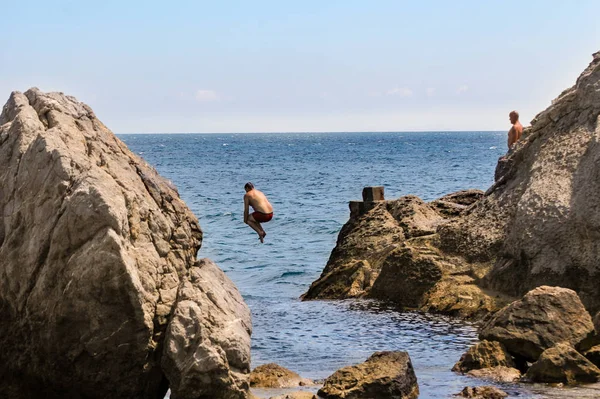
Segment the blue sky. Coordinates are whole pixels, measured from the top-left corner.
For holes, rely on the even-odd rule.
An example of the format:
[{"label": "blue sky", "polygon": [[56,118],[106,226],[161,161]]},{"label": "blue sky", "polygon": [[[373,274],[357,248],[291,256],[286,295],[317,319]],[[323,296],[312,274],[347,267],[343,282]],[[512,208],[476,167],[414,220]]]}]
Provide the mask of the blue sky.
[{"label": "blue sky", "polygon": [[43,90],[66,92],[91,105],[100,119],[116,133],[155,132],[240,132],[492,130],[508,130],[508,111],[518,109],[525,124],[573,82],[591,60],[591,54],[600,50],[600,1],[375,1],[171,1],[28,1],[3,2],[0,29],[0,96],[6,99],[12,91],[36,86]]}]

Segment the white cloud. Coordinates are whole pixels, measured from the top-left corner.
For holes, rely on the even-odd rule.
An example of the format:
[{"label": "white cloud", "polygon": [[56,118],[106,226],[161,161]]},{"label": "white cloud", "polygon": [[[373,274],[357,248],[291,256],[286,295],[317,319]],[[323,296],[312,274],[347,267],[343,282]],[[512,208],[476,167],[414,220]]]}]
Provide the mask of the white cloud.
[{"label": "white cloud", "polygon": [[461,85],[457,90],[457,94],[461,94],[467,92],[469,89],[470,88],[466,85]]},{"label": "white cloud", "polygon": [[433,96],[436,90],[435,88],[430,88],[432,87],[428,88],[427,87],[426,92],[427,96],[429,97]]},{"label": "white cloud", "polygon": [[197,101],[202,102],[213,102],[218,100],[219,98],[218,94],[215,91],[211,90],[201,89],[196,91],[195,97]]},{"label": "white cloud", "polygon": [[396,87],[387,91],[387,95],[391,95],[404,97],[408,97],[412,96],[413,93],[411,89],[407,88],[400,88]]}]

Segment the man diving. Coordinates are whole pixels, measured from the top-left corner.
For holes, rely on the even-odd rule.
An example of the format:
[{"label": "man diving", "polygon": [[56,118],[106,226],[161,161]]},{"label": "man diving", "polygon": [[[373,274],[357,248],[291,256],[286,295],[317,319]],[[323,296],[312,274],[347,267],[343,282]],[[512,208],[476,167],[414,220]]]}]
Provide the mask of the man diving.
[{"label": "man diving", "polygon": [[[257,232],[259,236],[259,239],[263,244],[266,233],[260,224],[268,222],[273,218],[273,207],[262,192],[255,188],[251,182],[247,182],[244,187],[246,193],[244,196],[244,223],[248,224],[251,228]],[[249,211],[249,206],[252,206],[254,211],[251,215]]]}]

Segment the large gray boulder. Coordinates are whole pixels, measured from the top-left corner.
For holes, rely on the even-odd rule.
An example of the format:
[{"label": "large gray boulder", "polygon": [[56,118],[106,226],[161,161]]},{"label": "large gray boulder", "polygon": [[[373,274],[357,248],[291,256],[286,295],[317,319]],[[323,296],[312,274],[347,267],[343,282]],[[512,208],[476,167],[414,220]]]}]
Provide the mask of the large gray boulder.
[{"label": "large gray boulder", "polygon": [[508,305],[496,313],[483,327],[479,335],[480,339],[501,342],[511,354],[518,356],[530,361],[536,361],[543,351],[554,346],[559,343],[564,342],[576,347],[580,344],[588,341],[593,334],[594,330],[591,317],[574,291],[566,288],[542,286],[527,293],[523,298]]},{"label": "large gray boulder", "polygon": [[600,307],[600,209],[597,205],[597,198],[600,191],[600,136],[600,52],[594,54],[592,62],[579,77],[573,87],[564,91],[547,109],[536,116],[518,144],[500,161],[495,184],[487,191],[486,196],[457,219],[441,227],[439,231],[442,249],[462,255],[473,261],[493,261],[495,265],[484,281],[487,286],[511,296],[519,297],[535,287],[543,285],[560,286],[576,290],[587,309],[595,313]]},{"label": "large gray boulder", "polygon": [[[0,116],[0,314],[3,321],[0,333],[0,390],[15,398],[85,397],[90,398],[157,398],[164,394],[175,371],[161,367],[163,351],[170,355],[165,336],[176,340],[178,327],[204,334],[210,339],[202,343],[208,352],[219,353],[218,360],[194,357],[194,350],[180,356],[209,375],[197,392],[229,392],[231,398],[245,397],[244,385],[249,369],[250,314],[232,283],[204,263],[197,264],[196,256],[201,244],[202,234],[197,219],[182,201],[174,187],[141,159],[135,155],[99,121],[89,107],[62,93],[44,93],[32,88],[25,93],[12,93]],[[184,302],[177,301],[183,287],[212,294],[207,296],[214,303],[229,303],[233,305],[208,308],[206,299],[193,295]],[[186,306],[194,301],[201,312],[185,320]],[[230,374],[232,384],[225,386],[215,378]],[[224,283],[228,289],[212,289]],[[173,398],[178,396],[177,388],[173,385]],[[176,324],[168,325],[172,315]]]},{"label": "large gray boulder", "polygon": [[376,352],[363,363],[357,365],[342,368],[326,379],[323,386],[317,394],[327,399],[370,399],[374,398],[385,399],[416,399],[419,394],[419,388],[410,357],[407,352]]}]

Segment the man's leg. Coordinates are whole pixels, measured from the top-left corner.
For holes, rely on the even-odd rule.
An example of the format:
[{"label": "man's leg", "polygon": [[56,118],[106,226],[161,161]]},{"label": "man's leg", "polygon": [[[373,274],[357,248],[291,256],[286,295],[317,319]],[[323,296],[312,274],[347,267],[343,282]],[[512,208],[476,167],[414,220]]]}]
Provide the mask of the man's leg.
[{"label": "man's leg", "polygon": [[264,243],[264,236],[266,236],[266,234],[260,223],[255,220],[252,215],[249,215],[248,221],[247,223],[252,229],[258,233],[260,241]]}]

